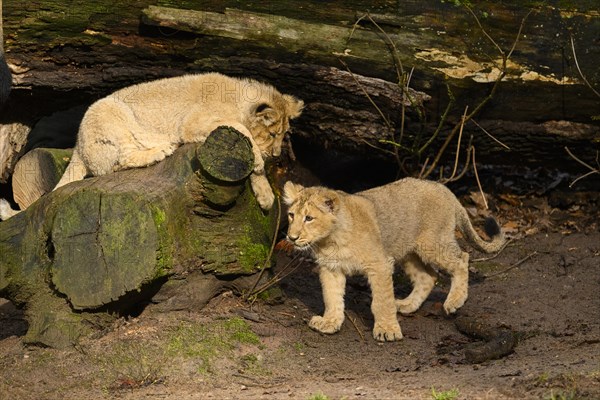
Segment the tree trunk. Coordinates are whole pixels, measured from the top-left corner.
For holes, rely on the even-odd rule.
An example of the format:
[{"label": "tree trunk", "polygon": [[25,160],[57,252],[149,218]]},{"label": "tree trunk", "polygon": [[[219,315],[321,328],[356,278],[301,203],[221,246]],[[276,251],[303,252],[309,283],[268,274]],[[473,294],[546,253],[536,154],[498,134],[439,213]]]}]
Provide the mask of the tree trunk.
[{"label": "tree trunk", "polygon": [[[292,1],[245,4],[232,1],[203,4],[204,10],[179,10],[161,7],[148,7],[156,2],[87,2],[74,8],[58,0],[43,0],[34,4],[5,0],[9,17],[6,22],[10,59],[17,69],[15,99],[19,105],[0,119],[29,120],[101,97],[118,88],[160,77],[212,70],[268,80],[283,91],[295,94],[308,104],[302,117],[294,123],[294,134],[320,147],[336,148],[362,154],[379,154],[385,157],[395,148],[380,141],[397,141],[403,135],[402,148],[417,148],[431,137],[448,102],[447,83],[457,100],[438,139],[420,158],[432,157],[468,104],[471,110],[490,92],[502,52],[508,54],[520,28],[521,21],[528,11],[518,2],[476,2],[474,12],[494,43],[490,42],[466,8],[435,0],[395,2],[376,1],[332,2],[325,7],[318,1]],[[585,159],[593,158],[599,132],[598,121],[592,119],[600,108],[600,100],[581,78],[576,64],[592,85],[600,83],[600,49],[591,45],[600,26],[600,19],[592,3],[580,3],[577,10],[561,6],[537,6],[524,23],[521,37],[510,57],[508,76],[475,120],[512,150],[507,151],[473,124],[465,125],[465,137],[472,135],[481,161],[556,166],[565,167],[565,144]],[[415,67],[409,84],[416,90],[417,109],[422,99],[427,118],[423,121],[414,107],[408,107],[405,128],[401,134],[403,99],[387,38],[393,42],[406,73]],[[190,8],[190,2],[169,1],[172,7]],[[388,37],[363,16],[368,11]],[[39,99],[34,110],[28,106],[32,95]],[[571,35],[577,52],[577,64],[571,50]],[[388,152],[373,151],[373,146],[384,147]],[[232,9],[228,6],[249,7],[245,10]],[[389,120],[391,127],[384,123],[381,114]],[[37,11],[42,5],[43,17]]]},{"label": "tree trunk", "polygon": [[134,169],[76,182],[43,196],[26,210],[0,224],[0,294],[25,307],[30,328],[25,338],[26,342],[62,347],[71,344],[89,330],[86,321],[102,327],[107,325],[106,309],[122,314],[141,301],[149,301],[166,280],[175,280],[178,291],[165,290],[156,298],[165,301],[170,299],[181,308],[182,297],[177,293],[186,291],[183,277],[194,276],[189,281],[195,289],[204,287],[207,293],[196,291],[189,299],[188,307],[207,301],[219,288],[237,276],[248,276],[268,266],[269,251],[275,229],[276,208],[264,215],[246,182],[254,163],[250,142],[238,132],[228,128],[220,128],[211,134],[203,145],[195,144],[185,145],[161,163],[146,168]]}]

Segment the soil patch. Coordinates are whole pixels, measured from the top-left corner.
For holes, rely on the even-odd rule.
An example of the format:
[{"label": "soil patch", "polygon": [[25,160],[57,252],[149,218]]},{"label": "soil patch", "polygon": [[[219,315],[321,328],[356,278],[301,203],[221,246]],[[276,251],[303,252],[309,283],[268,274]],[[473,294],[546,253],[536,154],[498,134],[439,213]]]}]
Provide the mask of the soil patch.
[{"label": "soil patch", "polygon": [[[496,208],[504,225],[516,238],[495,258],[471,252],[470,298],[455,318],[444,315],[441,305],[449,287],[444,276],[419,312],[400,319],[404,340],[392,343],[377,343],[371,335],[370,291],[364,279],[350,278],[346,294],[347,317],[340,332],[329,337],[310,330],[306,323],[313,314],[322,313],[323,305],[315,266],[307,259],[281,282],[282,296],[275,291],[250,305],[228,291],[213,299],[205,309],[163,314],[149,305],[137,318],[123,319],[102,336],[85,340],[77,349],[63,351],[23,346],[21,338],[27,327],[21,312],[5,300],[0,300],[0,391],[2,399],[204,399],[275,398],[316,399],[320,393],[330,399],[433,399],[432,392],[449,394],[455,389],[456,399],[600,399],[600,239],[596,206],[570,204],[561,209],[541,200],[524,207],[524,199],[514,197],[498,198]],[[458,318],[471,318],[488,327],[512,334],[517,344],[507,356],[471,364],[465,351],[484,339],[460,332],[455,323]],[[403,274],[397,273],[395,289],[398,296],[406,296],[411,288]],[[291,258],[283,252],[277,254],[277,270],[285,267]],[[520,203],[520,207],[503,207],[510,201]]]}]

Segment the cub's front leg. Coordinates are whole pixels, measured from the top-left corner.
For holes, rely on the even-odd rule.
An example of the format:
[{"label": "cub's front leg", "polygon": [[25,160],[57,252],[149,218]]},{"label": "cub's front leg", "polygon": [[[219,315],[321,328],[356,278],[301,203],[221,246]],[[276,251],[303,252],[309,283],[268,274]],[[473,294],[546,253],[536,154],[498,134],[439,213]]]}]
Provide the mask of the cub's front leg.
[{"label": "cub's front leg", "polygon": [[260,206],[263,210],[267,210],[271,208],[274,202],[275,197],[269,182],[264,173],[259,173],[253,172],[250,176],[250,181],[252,189],[258,202]]},{"label": "cub's front leg", "polygon": [[373,265],[368,271],[367,276],[371,288],[372,298],[371,309],[375,319],[373,331],[373,337],[379,341],[393,341],[402,339],[401,329],[397,319],[397,311],[395,301],[392,277],[393,269],[393,262],[388,262],[382,261]]},{"label": "cub's front leg", "polygon": [[317,331],[328,334],[332,334],[339,331],[344,320],[344,298],[346,279],[345,275],[339,271],[334,271],[321,265],[319,275],[322,288],[325,311],[323,316],[313,316],[309,322],[309,327]]}]

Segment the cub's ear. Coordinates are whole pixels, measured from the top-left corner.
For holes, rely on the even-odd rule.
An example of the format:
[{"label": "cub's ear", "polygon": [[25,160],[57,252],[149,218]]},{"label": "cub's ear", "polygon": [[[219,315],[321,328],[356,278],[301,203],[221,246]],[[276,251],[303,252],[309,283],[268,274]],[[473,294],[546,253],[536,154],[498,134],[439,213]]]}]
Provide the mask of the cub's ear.
[{"label": "cub's ear", "polygon": [[300,192],[304,189],[301,185],[292,183],[291,181],[287,181],[284,186],[283,193],[283,199],[285,204],[289,206],[294,203],[297,199]]},{"label": "cub's ear", "polygon": [[340,202],[340,198],[339,198],[338,194],[333,191],[330,191],[324,195],[322,204],[324,205],[322,207],[325,212],[328,212],[334,214],[338,211]]},{"label": "cub's ear", "polygon": [[261,103],[256,107],[255,112],[255,117],[260,121],[267,127],[268,127],[276,123],[280,118],[279,113],[267,103]]},{"label": "cub's ear", "polygon": [[286,95],[282,95],[286,105],[286,113],[289,119],[294,119],[301,115],[304,107],[304,102],[301,100],[293,96],[285,94]]}]

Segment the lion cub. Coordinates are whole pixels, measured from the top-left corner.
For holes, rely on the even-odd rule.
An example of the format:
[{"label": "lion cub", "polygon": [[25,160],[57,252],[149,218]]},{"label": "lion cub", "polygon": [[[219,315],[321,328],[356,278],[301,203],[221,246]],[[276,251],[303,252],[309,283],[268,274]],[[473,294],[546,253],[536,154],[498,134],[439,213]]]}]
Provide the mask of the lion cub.
[{"label": "lion cub", "polygon": [[[203,142],[214,129],[223,125],[235,128],[249,139],[254,153],[255,164],[253,173],[250,177],[252,188],[262,209],[270,209],[275,198],[264,172],[264,157],[279,156],[285,133],[289,128],[289,120],[300,116],[304,103],[292,96],[279,93],[273,86],[248,79],[238,79],[215,73],[207,73],[162,79],[126,87],[92,104],[86,112],[80,126],[71,161],[55,189],[71,182],[83,179],[87,175],[99,176],[124,169],[147,166],[158,162],[170,155],[183,143]],[[15,214],[3,200],[0,204],[0,218],[5,219]]]},{"label": "lion cub", "polygon": [[[459,230],[471,245],[484,252],[496,252],[504,245],[505,239],[497,223],[491,218],[486,221],[486,231],[494,240],[485,242],[473,228],[466,211],[449,189],[438,183],[410,178],[406,178],[396,182],[352,195],[322,187],[304,187],[287,181],[284,187],[284,201],[289,206],[287,239],[299,250],[312,250],[320,267],[319,272],[325,307],[324,316],[314,316],[308,324],[311,328],[324,333],[335,333],[340,329],[344,319],[344,299],[346,275],[365,274],[372,290],[372,310],[375,320],[373,338],[382,341],[400,340],[402,335],[395,312],[412,313],[420,307],[433,288],[437,277],[436,268],[445,269],[451,276],[451,287],[443,308],[448,313],[453,313],[465,303],[468,295],[468,254],[460,249],[455,237],[455,229]],[[392,277],[395,262],[402,263],[414,286],[411,294],[405,299],[395,299]]]}]

